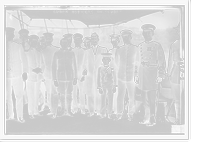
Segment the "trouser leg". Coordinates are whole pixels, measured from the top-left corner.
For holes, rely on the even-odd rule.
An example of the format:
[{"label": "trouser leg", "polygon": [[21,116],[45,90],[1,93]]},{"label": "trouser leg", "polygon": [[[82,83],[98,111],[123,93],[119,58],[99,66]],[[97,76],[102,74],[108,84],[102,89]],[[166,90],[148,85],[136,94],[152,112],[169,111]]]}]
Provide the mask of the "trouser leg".
[{"label": "trouser leg", "polygon": [[134,82],[127,82],[127,88],[129,99],[128,109],[128,113],[129,115],[133,115],[135,112],[136,108],[134,107],[136,107],[135,98],[135,86]]},{"label": "trouser leg", "polygon": [[9,118],[14,118],[14,111],[13,107],[12,92],[12,80],[8,78],[6,80],[6,97],[8,109]]},{"label": "trouser leg", "polygon": [[67,108],[66,108],[68,113],[71,113],[72,102],[72,98],[73,84],[72,82],[67,82],[66,85],[67,90],[66,91],[67,97],[66,98],[66,102]]},{"label": "trouser leg", "polygon": [[175,104],[176,116],[176,120],[177,124],[181,124],[181,111],[180,100],[175,100]]},{"label": "trouser leg", "polygon": [[23,96],[24,102],[23,100],[24,104],[28,104],[28,100],[27,91],[26,84],[27,86],[26,82],[23,82],[23,84],[25,87]]},{"label": "trouser leg", "polygon": [[117,100],[118,92],[118,88],[117,90],[113,97],[113,110],[116,115],[117,112]]},{"label": "trouser leg", "polygon": [[58,87],[58,91],[60,95],[60,99],[62,110],[63,111],[65,111],[66,107],[66,97],[65,99],[66,92],[65,94],[66,88],[66,82],[61,82],[60,80]]},{"label": "trouser leg", "polygon": [[39,113],[38,108],[39,94],[39,92],[41,81],[37,81],[36,83],[35,81],[35,93],[34,106],[34,113],[35,115]]},{"label": "trouser leg", "polygon": [[125,84],[126,83],[120,80],[118,82],[118,89],[117,104],[117,114],[123,114],[124,108],[124,100],[126,89]]},{"label": "trouser leg", "polygon": [[28,103],[28,111],[29,115],[34,115],[34,107],[35,93],[35,82],[29,81],[27,81],[27,89]]},{"label": "trouser leg", "polygon": [[45,94],[46,91],[45,84],[46,83],[42,82],[41,81],[40,90],[42,94],[41,106],[41,110],[44,110],[46,102],[46,92]]},{"label": "trouser leg", "polygon": [[150,112],[149,101],[147,99],[147,91],[141,90],[142,100],[145,114],[144,112],[144,121],[149,121],[150,117]]},{"label": "trouser leg", "polygon": [[85,104],[86,106],[85,101],[85,95],[83,91],[83,83],[79,82],[79,98],[80,108],[82,112],[85,112]]},{"label": "trouser leg", "polygon": [[[76,111],[78,110],[78,101],[79,95],[78,94],[80,93],[79,89],[78,84],[74,86],[73,90],[73,94],[72,107],[73,110]],[[79,91],[79,92],[78,93],[78,91]]]},{"label": "trouser leg", "polygon": [[[52,96],[51,95],[52,100],[51,103],[52,113],[57,115],[58,107],[59,99],[59,95],[56,87],[51,88],[53,89]],[[62,103],[61,105],[61,110],[62,108]]]},{"label": "trouser leg", "polygon": [[112,114],[113,108],[113,93],[112,88],[109,88],[107,94],[107,102],[108,100],[107,107],[107,112],[108,114]]},{"label": "trouser leg", "polygon": [[106,112],[106,101],[107,89],[105,88],[103,88],[103,94],[101,96],[101,105],[100,114],[103,116],[105,116]]},{"label": "trouser leg", "polygon": [[24,84],[23,86],[23,81],[21,77],[20,78],[14,79],[13,82],[13,88],[16,100],[16,108],[17,118],[23,118],[23,105],[24,107],[23,100],[23,95],[24,91],[23,88]]},{"label": "trouser leg", "polygon": [[52,86],[53,82],[52,84],[52,79],[47,79],[46,77],[45,81],[45,85],[47,94],[47,104],[51,112],[52,108],[51,104],[52,105],[51,101],[52,99],[51,98],[52,94],[51,96],[52,90]]},{"label": "trouser leg", "polygon": [[147,97],[149,102],[150,110],[150,120],[151,118],[151,117],[155,117],[155,106],[156,94],[156,90],[152,90],[147,92]]}]

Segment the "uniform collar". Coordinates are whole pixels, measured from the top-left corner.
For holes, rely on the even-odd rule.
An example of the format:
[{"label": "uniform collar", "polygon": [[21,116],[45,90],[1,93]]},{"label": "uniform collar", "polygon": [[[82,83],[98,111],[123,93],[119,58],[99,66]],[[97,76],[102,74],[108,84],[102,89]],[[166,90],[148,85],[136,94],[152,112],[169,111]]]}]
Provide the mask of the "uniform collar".
[{"label": "uniform collar", "polygon": [[92,48],[97,48],[99,45],[98,44],[94,46],[92,44]]},{"label": "uniform collar", "polygon": [[146,43],[151,43],[153,40],[149,41],[143,41]]}]

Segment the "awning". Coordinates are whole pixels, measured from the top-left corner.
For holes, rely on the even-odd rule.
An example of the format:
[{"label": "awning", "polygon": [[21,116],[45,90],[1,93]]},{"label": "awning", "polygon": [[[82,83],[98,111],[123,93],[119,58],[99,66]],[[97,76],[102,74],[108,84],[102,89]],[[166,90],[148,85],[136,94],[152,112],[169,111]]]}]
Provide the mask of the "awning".
[{"label": "awning", "polygon": [[30,18],[33,19],[56,19],[73,20],[77,20],[82,22],[86,25],[97,25],[114,24],[118,24],[130,21],[131,20],[137,19],[144,16],[160,11],[162,10],[20,10],[24,13]]}]

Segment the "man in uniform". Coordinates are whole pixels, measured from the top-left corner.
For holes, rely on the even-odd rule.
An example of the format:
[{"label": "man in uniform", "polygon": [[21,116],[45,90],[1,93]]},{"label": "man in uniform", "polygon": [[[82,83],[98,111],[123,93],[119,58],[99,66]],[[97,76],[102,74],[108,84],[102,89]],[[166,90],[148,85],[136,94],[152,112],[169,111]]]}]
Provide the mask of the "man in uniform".
[{"label": "man in uniform", "polygon": [[[112,54],[112,60],[114,64],[115,65],[115,54],[117,49],[119,49],[119,45],[118,47],[119,43],[119,35],[110,35],[111,39],[111,42],[113,46],[113,49],[109,50],[108,52]],[[116,91],[113,96],[113,108],[114,114],[117,114],[117,101],[118,89],[116,86]],[[116,70],[116,68],[114,65],[115,70]],[[117,72],[117,71],[114,72],[118,73]]]},{"label": "man in uniform", "polygon": [[52,74],[54,82],[54,84],[57,88],[57,90],[59,94],[60,102],[61,100],[62,111],[61,115],[73,116],[71,114],[71,107],[72,97],[73,85],[76,85],[77,81],[77,71],[76,58],[71,46],[72,40],[72,34],[66,34],[62,37],[64,37],[60,42],[61,48],[59,51],[55,52],[53,59],[52,68]]},{"label": "man in uniform", "polygon": [[139,78],[139,83],[138,88],[144,92],[147,103],[148,102],[150,109],[150,115],[148,115],[146,111],[146,117],[144,121],[140,123],[143,124],[147,124],[147,126],[152,126],[156,124],[155,117],[155,103],[157,90],[158,82],[161,82],[163,77],[165,73],[165,69],[166,65],[164,52],[161,45],[157,42],[153,41],[152,40],[154,34],[155,26],[151,24],[146,24],[141,27],[143,31],[143,36],[145,40],[145,41],[140,44],[138,48],[139,66],[138,70],[139,69],[138,73],[136,72],[138,74]]},{"label": "man in uniform", "polygon": [[38,46],[38,41],[39,37],[36,35],[32,35],[30,36],[29,37],[29,42],[30,48],[26,53],[27,58],[28,62],[28,74],[27,87],[28,105],[28,110],[29,116],[32,120],[33,119],[35,115],[40,115],[38,109],[39,92],[41,81],[41,73],[43,72],[44,66],[43,60],[40,52],[37,50]]},{"label": "man in uniform", "polygon": [[107,49],[98,45],[99,37],[96,33],[92,33],[90,41],[91,47],[86,50],[85,55],[83,66],[83,70],[87,71],[87,75],[85,76],[85,80],[84,84],[88,103],[88,109],[90,113],[89,117],[90,116],[93,116],[96,110],[97,115],[100,115],[101,98],[99,93],[98,92],[96,83],[97,79],[97,74],[98,68],[101,64],[102,57],[101,54],[107,52]]},{"label": "man in uniform", "polygon": [[137,47],[131,43],[132,35],[131,37],[132,31],[128,30],[124,30],[120,32],[124,43],[124,45],[120,47],[120,48],[116,50],[116,61],[118,69],[118,90],[119,94],[118,92],[117,102],[117,119],[120,120],[124,111],[124,101],[125,95],[127,92],[129,97],[128,110],[128,116],[129,120],[131,120],[135,111],[135,99],[134,95],[135,89],[134,74],[136,63],[135,65],[137,51]]},{"label": "man in uniform", "polygon": [[180,48],[180,32],[179,28],[180,28],[179,26],[175,28],[176,35],[176,39],[174,43],[172,43],[172,44],[169,51],[168,68],[168,72],[167,70],[168,75],[170,78],[171,91],[172,97],[175,102],[175,106],[176,120],[175,124],[181,124],[181,105],[180,107],[181,101],[181,92],[180,94],[181,88],[181,84],[180,86],[181,80],[181,69],[184,64],[182,59],[180,56],[181,51]]},{"label": "man in uniform", "polygon": [[12,89],[14,93],[16,100],[16,106],[17,118],[19,122],[24,123],[25,121],[23,118],[23,96],[24,88],[23,90],[24,85],[23,80],[26,80],[27,78],[27,63],[26,56],[22,47],[22,45],[17,43],[13,41],[14,35],[14,30],[16,29],[9,27],[7,27],[6,30],[6,95],[7,103],[8,107],[9,119],[14,119],[14,113],[12,97]]},{"label": "man in uniform", "polygon": [[[85,96],[83,92],[83,83],[79,80],[81,80],[82,74],[83,68],[82,70],[83,64],[84,54],[85,50],[81,46],[83,42],[83,35],[79,33],[77,33],[73,35],[73,36],[75,47],[73,50],[74,54],[75,53],[77,64],[77,73],[78,79],[77,84],[74,88],[73,95],[73,99],[72,110],[75,112],[79,111],[78,110],[79,107],[80,109],[82,114],[85,114]],[[78,102],[79,99],[79,104]]]},{"label": "man in uniform", "polygon": [[[45,81],[44,78],[41,82],[40,88],[39,101],[40,107],[40,111],[39,112],[45,111],[44,110],[46,102],[45,100],[46,98],[46,92]],[[39,38],[38,41],[38,46],[37,51],[41,52],[42,54],[42,50],[46,47],[45,45],[44,36],[43,36]]]},{"label": "man in uniform", "polygon": [[[25,52],[27,52],[30,47],[29,43],[28,42],[28,37],[29,31],[25,29],[21,29],[19,32],[19,38],[21,39],[21,43],[23,47]],[[27,103],[28,103],[28,98],[26,90],[26,82],[23,82],[24,96],[23,94],[24,99],[24,102]]]},{"label": "man in uniform", "polygon": [[[86,51],[92,47],[91,44],[91,38],[89,37],[85,37],[83,40],[84,45],[86,49],[84,50]],[[86,112],[88,112],[88,97],[86,93],[86,90],[85,89],[83,90],[85,97],[85,108],[87,109]],[[85,77],[84,75],[84,86],[83,87],[85,88],[87,83],[86,84]]]},{"label": "man in uniform", "polygon": [[52,103],[53,100],[56,99],[55,94],[56,96],[56,91],[55,87],[53,83],[52,74],[52,64],[54,53],[58,51],[58,47],[56,47],[52,45],[53,39],[53,33],[43,33],[44,37],[42,45],[42,49],[41,51],[45,66],[43,75],[44,77],[46,89],[47,95],[47,106],[49,107],[50,111],[51,112],[47,115],[52,114],[53,107],[54,107]]}]

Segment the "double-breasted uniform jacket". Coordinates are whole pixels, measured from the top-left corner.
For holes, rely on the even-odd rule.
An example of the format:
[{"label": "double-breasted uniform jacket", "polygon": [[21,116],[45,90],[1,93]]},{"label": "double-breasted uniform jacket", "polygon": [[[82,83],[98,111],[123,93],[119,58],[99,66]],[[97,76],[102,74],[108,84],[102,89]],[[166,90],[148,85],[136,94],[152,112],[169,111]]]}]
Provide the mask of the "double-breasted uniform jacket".
[{"label": "double-breasted uniform jacket", "polygon": [[82,75],[83,68],[84,56],[85,52],[84,48],[79,47],[81,48],[77,47],[73,49],[74,54],[75,52],[77,66],[77,70],[78,74],[77,72],[78,76],[77,74],[79,81],[81,79]]},{"label": "double-breasted uniform jacket", "polygon": [[28,62],[28,81],[36,82],[43,79],[42,73],[36,73],[35,74],[34,69],[39,68],[43,69],[42,70],[43,73],[44,67],[44,63],[41,52],[39,51],[35,48],[30,48],[26,53],[27,58]]},{"label": "double-breasted uniform jacket", "polygon": [[118,65],[117,64],[118,68],[118,78],[123,81],[132,81],[134,77],[135,69],[136,64],[135,63],[137,51],[137,46],[130,44],[128,45],[124,45],[120,47],[116,50],[116,56],[115,54],[116,58],[115,59]]},{"label": "double-breasted uniform jacket", "polygon": [[107,51],[107,49],[98,45],[95,47],[93,47],[89,49],[85,50],[85,53],[83,66],[83,70],[86,69],[87,71],[87,76],[85,78],[85,93],[89,95],[91,95],[91,91],[95,91],[97,88],[96,84],[97,78],[97,72],[99,67],[101,66],[102,62],[102,57],[101,53],[106,53]]},{"label": "double-breasted uniform jacket", "polygon": [[156,90],[158,85],[157,78],[163,76],[165,72],[166,65],[164,52],[161,45],[158,42],[152,41],[148,42],[142,42],[138,47],[138,54],[139,60],[138,58],[139,64],[138,72],[139,80],[139,86],[138,84],[139,89],[144,90]]},{"label": "double-breasted uniform jacket", "polygon": [[68,82],[73,81],[74,78],[77,78],[77,73],[76,58],[74,52],[73,52],[71,47],[70,47],[66,50],[62,49],[62,48],[56,52],[55,53],[53,59],[52,68],[52,72],[53,80],[63,81],[64,82]]},{"label": "double-breasted uniform jacket", "polygon": [[112,87],[116,86],[116,75],[114,70],[115,69],[111,67],[107,67],[101,66],[101,68],[100,66],[98,70],[97,83],[97,87],[100,88],[114,88]]},{"label": "double-breasted uniform jacket", "polygon": [[14,41],[9,41],[11,42],[8,42],[6,50],[6,77],[8,78],[12,78],[21,77],[23,73],[28,71],[27,60],[25,53],[21,44]]},{"label": "double-breasted uniform jacket", "polygon": [[52,79],[52,65],[54,53],[58,51],[59,49],[58,47],[51,45],[49,46],[48,46],[41,51],[45,66],[43,75],[45,79],[46,78]]},{"label": "double-breasted uniform jacket", "polygon": [[180,60],[181,62],[180,53],[180,40],[176,40],[171,46],[169,54],[168,65],[168,72],[170,76],[170,80],[171,82],[176,84],[180,84]]}]

